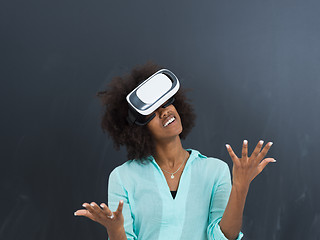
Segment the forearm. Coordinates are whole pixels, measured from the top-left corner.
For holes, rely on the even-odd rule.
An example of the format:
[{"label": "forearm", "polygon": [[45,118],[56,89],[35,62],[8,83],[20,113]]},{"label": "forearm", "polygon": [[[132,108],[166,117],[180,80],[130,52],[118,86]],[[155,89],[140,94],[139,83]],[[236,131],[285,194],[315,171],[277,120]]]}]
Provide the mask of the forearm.
[{"label": "forearm", "polygon": [[109,239],[110,240],[127,240],[126,234],[124,228],[122,227],[121,229],[114,231],[109,231],[107,230],[108,235]]},{"label": "forearm", "polygon": [[243,214],[246,198],[248,192],[249,186],[243,187],[232,186],[232,187],[228,203],[225,210],[222,218],[219,224],[221,230],[226,237],[230,240],[236,239],[241,229],[242,224],[242,220]]}]

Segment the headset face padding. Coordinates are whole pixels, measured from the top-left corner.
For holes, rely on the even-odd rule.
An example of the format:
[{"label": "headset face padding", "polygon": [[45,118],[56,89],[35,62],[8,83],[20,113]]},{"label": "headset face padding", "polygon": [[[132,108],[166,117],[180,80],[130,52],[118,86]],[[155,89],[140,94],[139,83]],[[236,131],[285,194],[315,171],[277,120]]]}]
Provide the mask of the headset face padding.
[{"label": "headset face padding", "polygon": [[[129,107],[129,114],[127,120],[130,124],[136,124],[140,126],[142,126],[147,124],[157,115],[154,113],[149,117],[139,114],[136,113],[133,109]],[[174,96],[167,101],[167,103],[160,107],[165,108],[171,105],[175,100]]]}]

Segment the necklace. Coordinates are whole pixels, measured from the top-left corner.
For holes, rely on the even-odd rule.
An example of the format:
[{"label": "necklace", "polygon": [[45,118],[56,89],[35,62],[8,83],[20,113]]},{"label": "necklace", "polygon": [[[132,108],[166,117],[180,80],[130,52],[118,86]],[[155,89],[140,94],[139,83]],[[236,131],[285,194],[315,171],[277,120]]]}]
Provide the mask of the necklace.
[{"label": "necklace", "polygon": [[174,174],[178,172],[184,163],[187,159],[188,155],[188,152],[185,159],[180,166],[175,172],[171,173],[161,168],[164,172],[171,174],[171,179],[174,179]]}]

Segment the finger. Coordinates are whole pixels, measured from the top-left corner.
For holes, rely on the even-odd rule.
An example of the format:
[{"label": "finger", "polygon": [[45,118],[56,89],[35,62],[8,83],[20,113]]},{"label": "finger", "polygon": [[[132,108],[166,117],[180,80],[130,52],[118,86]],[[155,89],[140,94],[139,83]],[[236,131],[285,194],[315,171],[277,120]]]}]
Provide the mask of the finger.
[{"label": "finger", "polygon": [[87,210],[85,209],[80,209],[82,210],[78,210],[75,212],[74,213],[75,216],[84,216],[90,218],[92,220],[94,220],[94,218],[92,214]]},{"label": "finger", "polygon": [[265,145],[265,146],[259,154],[258,153],[257,160],[258,162],[262,162],[261,161],[266,155],[271,147],[273,143],[274,142],[269,142],[269,143]]},{"label": "finger", "polygon": [[95,210],[93,206],[94,206],[93,202],[90,204],[86,203],[85,202],[82,206],[88,210],[93,216],[96,216],[97,215],[97,211]]},{"label": "finger", "polygon": [[271,162],[275,162],[277,161],[273,158],[267,158],[265,159],[258,165],[258,169],[259,173]]},{"label": "finger", "polygon": [[228,144],[226,144],[226,147],[229,154],[234,164],[240,164],[240,162],[238,158],[234,152],[233,151],[230,145]]},{"label": "finger", "polygon": [[116,211],[117,214],[122,213],[123,205],[123,200],[120,200],[119,203],[118,207]]},{"label": "finger", "polygon": [[242,159],[240,160],[247,160],[248,156],[248,141],[246,140],[243,141],[242,154]]},{"label": "finger", "polygon": [[102,209],[102,211],[107,217],[112,219],[114,216],[113,212],[111,211],[105,203],[101,203],[100,206]]},{"label": "finger", "polygon": [[113,218],[113,214],[112,211],[109,211],[112,213],[110,213],[106,215],[103,211],[103,209],[98,206],[95,202],[93,202],[90,204],[93,209],[94,213],[93,213],[96,217],[97,219],[101,218],[99,219],[104,219],[105,217],[106,216],[110,218]]},{"label": "finger", "polygon": [[261,150],[262,147],[264,142],[263,140],[260,140],[256,146],[253,152],[250,157],[251,158],[256,159]]},{"label": "finger", "polygon": [[94,211],[98,213],[99,212],[103,210],[94,202],[91,202],[90,205]]}]

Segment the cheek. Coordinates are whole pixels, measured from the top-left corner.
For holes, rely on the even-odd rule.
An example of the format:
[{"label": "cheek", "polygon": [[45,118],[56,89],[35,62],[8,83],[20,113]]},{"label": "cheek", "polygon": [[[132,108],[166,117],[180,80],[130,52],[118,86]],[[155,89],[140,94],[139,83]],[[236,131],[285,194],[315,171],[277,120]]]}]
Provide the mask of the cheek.
[{"label": "cheek", "polygon": [[182,122],[181,119],[180,115],[179,114],[175,108],[174,109],[175,113],[174,114],[179,118],[180,122]]},{"label": "cheek", "polygon": [[156,129],[157,122],[156,124],[156,119],[152,119],[147,125],[147,127],[149,131],[152,135],[156,135],[154,134],[157,133],[157,127]]}]

